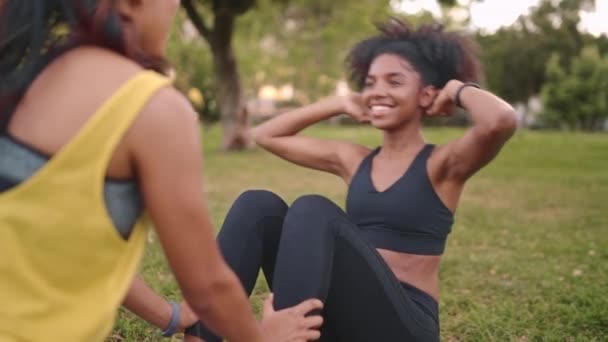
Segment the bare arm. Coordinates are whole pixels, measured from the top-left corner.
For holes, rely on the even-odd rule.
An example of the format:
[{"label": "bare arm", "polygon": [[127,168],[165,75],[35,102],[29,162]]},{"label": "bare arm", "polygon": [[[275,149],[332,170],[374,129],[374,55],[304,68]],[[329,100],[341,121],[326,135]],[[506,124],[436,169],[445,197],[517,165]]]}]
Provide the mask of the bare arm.
[{"label": "bare arm", "polygon": [[353,165],[367,149],[362,146],[350,143],[333,140],[326,140],[296,135],[301,131],[314,124],[345,112],[361,121],[365,121],[365,113],[359,108],[342,97],[329,97],[313,104],[289,112],[272,119],[258,126],[254,131],[256,143],[273,154],[299,165],[331,173],[340,176],[347,180],[352,172]]},{"label": "bare arm", "polygon": [[[446,178],[462,183],[494,158],[508,139],[512,136],[516,128],[516,120],[514,110],[508,103],[489,92],[469,86],[464,88],[460,93],[461,106],[469,113],[473,124],[462,137],[454,140],[443,146],[440,152],[443,156],[443,168]],[[455,102],[457,92],[463,83],[453,79],[447,84],[438,97],[430,111],[431,115],[441,112],[442,108]]]},{"label": "bare arm", "polygon": [[123,306],[149,323],[161,329],[163,329],[170,321],[172,310],[171,306],[168,302],[158,295],[150,288],[147,285],[141,277],[137,276],[134,280],[123,302]]},{"label": "bare arm", "polygon": [[[320,336],[318,329],[321,325],[323,320],[321,316],[307,315],[313,310],[322,310],[322,303],[316,299],[307,300],[295,306],[278,311],[273,309],[273,298],[272,293],[264,302],[263,319],[261,323],[265,342],[279,342],[294,341],[317,340]],[[163,330],[167,328],[172,314],[172,306],[149,287],[141,277],[137,276],[134,280],[123,302],[123,306],[149,323]],[[198,322],[198,318],[191,309],[187,302],[182,302],[180,306],[180,318],[177,332],[181,332]],[[185,334],[184,342],[197,342],[202,341],[199,337]]]},{"label": "bare arm", "polygon": [[[162,330],[168,327],[172,314],[172,307],[167,301],[151,289],[140,276],[136,276],[123,303],[124,307],[144,320]],[[182,331],[189,326],[195,323],[199,319],[185,301],[180,304],[180,320],[178,324],[178,331]]]},{"label": "bare arm", "polygon": [[255,321],[247,298],[237,278],[226,264],[218,249],[208,211],[202,183],[202,155],[197,116],[183,97],[174,89],[166,89],[159,92],[136,121],[128,138],[147,210],[154,221],[159,238],[184,296],[196,314],[214,331],[232,341],[263,341],[260,329]]}]

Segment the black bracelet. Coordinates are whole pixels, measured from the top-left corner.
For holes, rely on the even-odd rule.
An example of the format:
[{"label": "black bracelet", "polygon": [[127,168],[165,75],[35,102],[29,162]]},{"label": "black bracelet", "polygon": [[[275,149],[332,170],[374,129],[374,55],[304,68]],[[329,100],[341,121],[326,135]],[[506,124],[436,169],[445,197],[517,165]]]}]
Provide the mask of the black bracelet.
[{"label": "black bracelet", "polygon": [[463,84],[462,84],[457,91],[455,97],[455,103],[458,107],[462,108],[460,97],[462,90],[467,87],[473,87],[479,89],[481,89],[480,85],[477,84],[472,82],[467,82]]}]

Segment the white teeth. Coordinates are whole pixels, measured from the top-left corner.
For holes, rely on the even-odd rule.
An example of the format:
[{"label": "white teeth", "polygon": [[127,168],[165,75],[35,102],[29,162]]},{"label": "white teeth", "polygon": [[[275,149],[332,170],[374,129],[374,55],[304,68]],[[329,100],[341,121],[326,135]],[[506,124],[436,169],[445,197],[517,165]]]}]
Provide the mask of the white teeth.
[{"label": "white teeth", "polygon": [[371,111],[371,114],[374,115],[383,115],[387,113],[391,110],[391,107],[382,105],[374,105],[370,107]]}]

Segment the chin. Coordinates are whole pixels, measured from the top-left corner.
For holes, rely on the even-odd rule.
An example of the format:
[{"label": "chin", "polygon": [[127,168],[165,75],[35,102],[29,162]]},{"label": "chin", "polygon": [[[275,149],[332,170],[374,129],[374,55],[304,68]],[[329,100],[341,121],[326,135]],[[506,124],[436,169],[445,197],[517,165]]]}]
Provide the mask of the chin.
[{"label": "chin", "polygon": [[376,128],[376,129],[388,131],[393,130],[399,127],[399,124],[397,123],[386,120],[372,120],[370,123],[372,127]]}]

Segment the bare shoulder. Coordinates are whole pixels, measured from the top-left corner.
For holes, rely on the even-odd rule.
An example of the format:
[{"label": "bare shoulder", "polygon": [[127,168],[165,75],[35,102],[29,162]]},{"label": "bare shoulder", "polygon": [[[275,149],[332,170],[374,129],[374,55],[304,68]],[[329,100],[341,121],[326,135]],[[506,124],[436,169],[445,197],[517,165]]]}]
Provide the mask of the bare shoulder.
[{"label": "bare shoulder", "polygon": [[142,67],[134,61],[111,50],[93,46],[85,46],[76,48],[67,52],[54,63],[68,65],[73,71],[82,71],[79,69],[87,69],[87,72],[82,74],[83,77],[87,77],[89,81],[93,79],[98,79],[99,77],[111,79],[126,79],[144,70]]},{"label": "bare shoulder", "polygon": [[198,116],[185,96],[173,87],[168,86],[159,90],[148,102],[140,114],[134,125],[134,128],[156,134],[154,136],[165,135],[170,136],[184,130],[198,127]]},{"label": "bare shoulder", "polygon": [[356,172],[364,158],[371,152],[370,148],[366,146],[358,144],[347,142],[335,142],[340,146],[338,146],[341,162],[344,166],[345,174],[341,176],[348,185],[353,176]]},{"label": "bare shoulder", "polygon": [[345,157],[351,161],[358,165],[361,161],[364,158],[372,151],[369,147],[359,144],[345,142],[343,148],[345,152]]},{"label": "bare shoulder", "polygon": [[180,168],[194,167],[202,154],[198,116],[184,96],[177,89],[170,87],[161,89],[150,99],[131,127],[126,137],[126,143],[140,175],[143,175],[144,170],[157,170],[154,172],[165,172],[170,169],[174,172],[180,172],[185,170],[176,170],[177,165],[186,161],[187,166],[182,165]]}]

